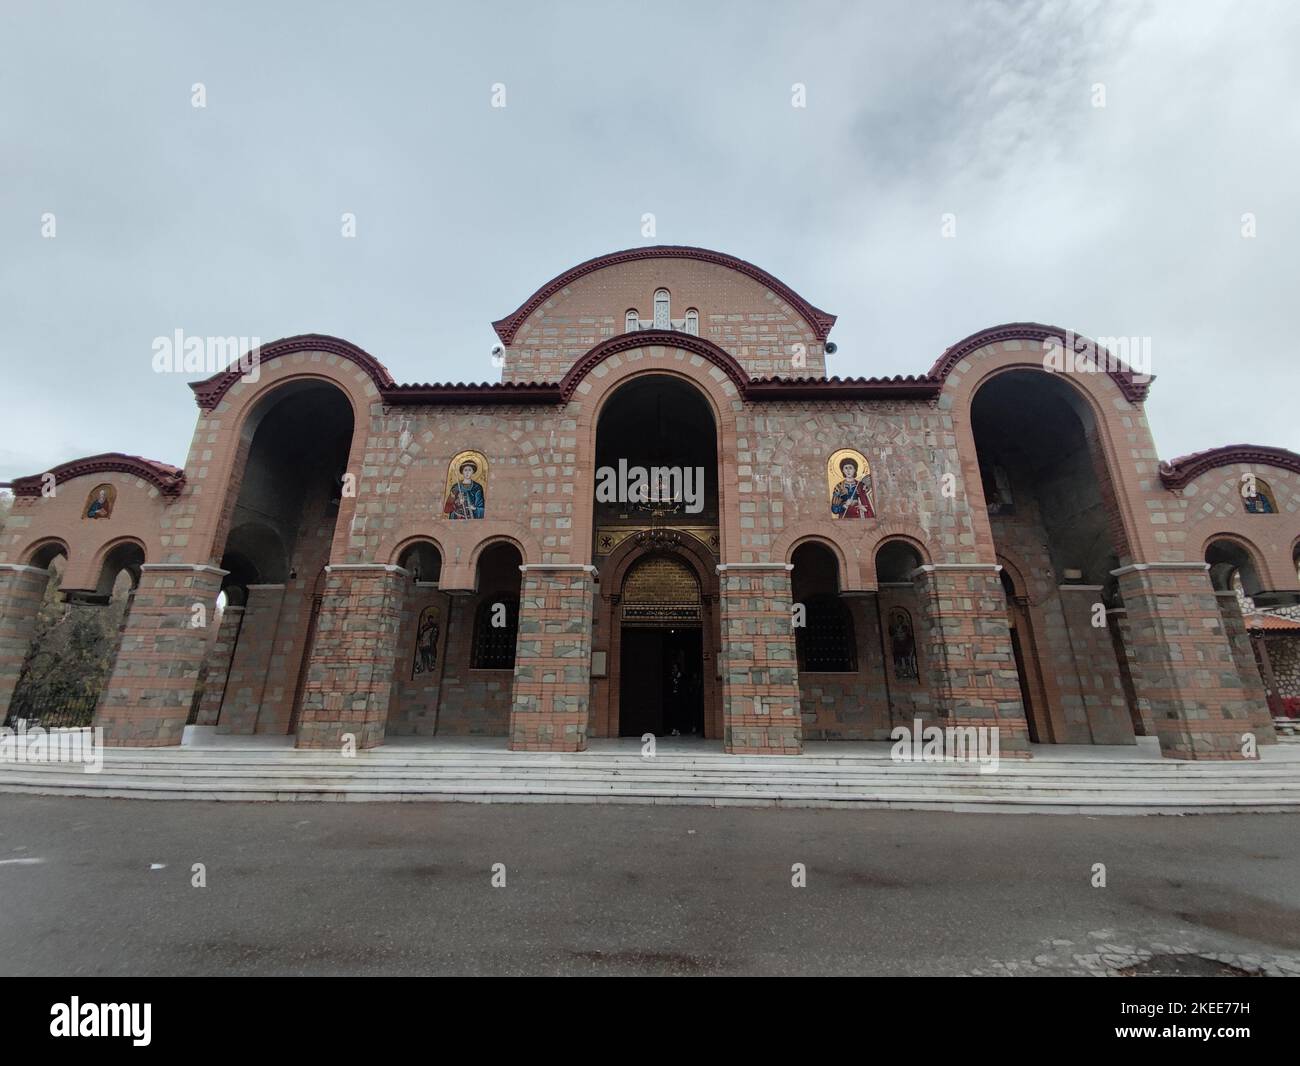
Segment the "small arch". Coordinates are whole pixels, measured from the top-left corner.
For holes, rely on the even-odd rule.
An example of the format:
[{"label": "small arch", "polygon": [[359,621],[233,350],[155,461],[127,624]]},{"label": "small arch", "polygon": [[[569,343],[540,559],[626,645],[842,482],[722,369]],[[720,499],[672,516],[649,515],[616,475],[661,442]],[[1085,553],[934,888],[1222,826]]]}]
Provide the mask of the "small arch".
[{"label": "small arch", "polygon": [[442,551],[436,541],[427,537],[416,537],[405,542],[393,553],[392,561],[407,571],[412,581],[436,583],[440,580],[442,564]]},{"label": "small arch", "polygon": [[475,586],[478,591],[484,591],[478,583],[482,575],[484,558],[489,551],[500,546],[508,546],[514,549],[519,555],[519,565],[526,564],[529,560],[529,555],[522,541],[514,536],[506,534],[494,534],[482,540],[476,544],[470,553],[469,565],[475,572]]},{"label": "small arch", "polygon": [[843,546],[830,538],[816,534],[806,534],[793,540],[785,553],[784,561],[793,565],[795,556],[805,545],[816,545],[826,550],[833,558],[836,565],[836,592],[842,592],[853,587],[849,577],[850,571]]},{"label": "small arch", "polygon": [[98,568],[99,575],[94,594],[107,602],[111,597],[120,574],[125,573],[129,578],[132,591],[138,587],[141,574],[141,568],[146,561],[146,551],[142,542],[132,538],[113,542],[100,553]]},{"label": "small arch", "polygon": [[892,537],[880,543],[875,552],[876,579],[878,584],[910,584],[914,582],[913,573],[925,564],[924,548],[909,538]]},{"label": "small arch", "polygon": [[1265,573],[1261,564],[1258,550],[1239,537],[1221,534],[1208,539],[1204,552],[1204,560],[1209,566],[1210,580],[1216,592],[1234,592],[1234,579],[1240,577],[1242,590],[1247,597],[1253,598],[1265,589]]},{"label": "small arch", "polygon": [[693,308],[688,308],[685,314],[684,323],[684,331],[690,335],[699,336],[699,313],[697,309]]},{"label": "small arch", "polygon": [[625,314],[625,332],[631,333],[639,331],[640,327],[639,314],[636,309],[628,309]]},{"label": "small arch", "polygon": [[66,561],[70,554],[66,542],[58,538],[49,538],[36,542],[22,557],[23,564],[48,570],[57,558],[61,557]]}]

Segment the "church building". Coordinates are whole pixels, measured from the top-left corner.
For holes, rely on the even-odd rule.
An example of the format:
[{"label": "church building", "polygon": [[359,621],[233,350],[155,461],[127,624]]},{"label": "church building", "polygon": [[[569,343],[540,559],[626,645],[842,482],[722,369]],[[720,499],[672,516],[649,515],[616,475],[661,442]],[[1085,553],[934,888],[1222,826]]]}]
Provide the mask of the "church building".
[{"label": "church building", "polygon": [[917,359],[915,376],[832,377],[834,317],[758,266],[716,251],[659,245],[603,255],[553,277],[495,324],[500,381],[481,384],[398,384],[375,355],[339,338],[307,334],[263,345],[245,362],[190,385],[199,416],[184,468],[116,453],[79,458],[14,481],[14,510],[0,537],[0,721],[10,709],[52,565],[60,567],[60,596],[77,610],[100,610],[124,571],[133,587],[113,666],[93,715],[110,745],[178,745],[188,724],[227,734],[292,734],[298,748],[377,747],[389,736],[491,736],[515,751],[582,751],[592,738],[693,735],[732,754],[797,754],[818,741],[886,740],[898,724],[994,727],[1004,756],[1030,756],[1033,744],[1129,744],[1153,736],[1167,758],[1236,759],[1274,738],[1268,700],[1237,590],[1260,608],[1300,604],[1300,454],[1245,444],[1160,461],[1143,408],[1152,381],[1104,347],[1050,325],[996,325]]}]

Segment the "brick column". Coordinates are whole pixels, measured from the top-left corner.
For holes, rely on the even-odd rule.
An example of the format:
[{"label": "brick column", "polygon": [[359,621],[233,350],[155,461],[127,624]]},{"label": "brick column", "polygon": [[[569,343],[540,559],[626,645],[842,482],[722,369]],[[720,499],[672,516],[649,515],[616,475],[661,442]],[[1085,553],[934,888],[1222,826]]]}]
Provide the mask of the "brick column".
[{"label": "brick column", "polygon": [[39,611],[50,574],[47,569],[15,564],[2,564],[0,568],[0,725],[5,721],[23,664],[31,647]]},{"label": "brick column", "polygon": [[1250,696],[1233,655],[1206,564],[1139,563],[1114,571],[1126,609],[1132,646],[1133,681],[1144,719],[1153,720],[1164,756],[1191,759],[1243,759],[1241,735],[1256,731]]},{"label": "brick column", "polygon": [[998,728],[1001,757],[1029,757],[1029,738],[1010,634],[1005,594],[996,564],[940,564],[922,566],[911,575],[919,590],[922,616],[917,635],[924,651],[944,726]]},{"label": "brick column", "polygon": [[124,625],[116,659],[96,712],[95,725],[103,728],[106,743],[127,746],[166,746],[179,744],[192,705],[195,686],[207,649],[207,627],[195,627],[193,608],[199,603],[211,614],[226,571],[210,566],[174,564],[144,564]]},{"label": "brick column", "polygon": [[1250,720],[1259,744],[1273,744],[1277,740],[1259,663],[1252,647],[1250,635],[1246,627],[1239,600],[1235,591],[1215,593],[1225,631],[1237,669],[1242,681],[1251,716]]},{"label": "brick column", "polygon": [[723,726],[725,751],[736,754],[801,754],[802,730],[795,647],[791,613],[792,597],[789,564],[722,564],[717,567],[720,578],[721,645],[719,655],[723,684]]},{"label": "brick column", "polygon": [[326,581],[313,647],[307,651],[310,657],[297,733],[298,748],[340,748],[344,734],[353,734],[358,749],[376,747],[383,742],[394,675],[394,665],[407,572],[401,568],[381,563],[326,566]]},{"label": "brick column", "polygon": [[285,585],[281,584],[248,585],[248,593],[239,640],[231,658],[225,698],[217,725],[218,734],[249,735],[255,733],[265,693],[268,674],[275,651],[282,604],[285,596]]},{"label": "brick column", "polygon": [[[1059,664],[1071,671],[1091,743],[1106,745],[1135,744],[1135,732],[1126,697],[1120,668],[1102,598],[1102,586],[1076,585],[1060,585],[1059,594],[1065,624],[1070,662]],[[1099,627],[1093,623],[1097,618],[1103,623]]]},{"label": "brick column", "polygon": [[207,660],[208,668],[204,689],[194,723],[199,726],[216,726],[220,714],[233,658],[237,644],[244,611],[242,606],[228,605],[223,611],[217,634],[209,651]]},{"label": "brick column", "polygon": [[510,720],[510,749],[528,751],[580,751],[586,749],[589,720],[591,642],[595,567],[584,564],[534,564],[521,566],[522,581]]}]

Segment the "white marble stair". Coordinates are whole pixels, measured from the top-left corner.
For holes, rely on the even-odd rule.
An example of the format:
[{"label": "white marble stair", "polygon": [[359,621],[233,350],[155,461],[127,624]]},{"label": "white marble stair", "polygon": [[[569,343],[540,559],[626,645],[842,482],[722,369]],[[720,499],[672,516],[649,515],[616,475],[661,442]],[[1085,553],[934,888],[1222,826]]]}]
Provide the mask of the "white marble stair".
[{"label": "white marble stair", "polygon": [[0,791],[106,797],[248,801],[263,800],[682,803],[1037,812],[1168,813],[1251,811],[1300,811],[1300,750],[1269,747],[1257,762],[1190,762],[1159,759],[1137,749],[1045,749],[1032,760],[1003,760],[997,772],[982,774],[971,764],[892,763],[888,745],[832,745],[803,756],[729,756],[715,750],[670,749],[644,760],[635,747],[615,746],[575,754],[515,753],[493,746],[426,748],[393,744],[346,759],[337,754],[272,746],[107,750],[102,773],[90,774],[65,764],[0,763]]}]

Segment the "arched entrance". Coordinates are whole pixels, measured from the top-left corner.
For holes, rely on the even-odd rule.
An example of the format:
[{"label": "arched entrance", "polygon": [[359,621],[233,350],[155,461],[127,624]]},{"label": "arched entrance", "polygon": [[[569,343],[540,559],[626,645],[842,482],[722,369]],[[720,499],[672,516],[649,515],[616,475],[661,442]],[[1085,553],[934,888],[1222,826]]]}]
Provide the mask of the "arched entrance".
[{"label": "arched entrance", "polygon": [[215,725],[218,733],[295,733],[324,589],[323,572],[331,557],[354,426],[352,403],[337,385],[316,379],[301,379],[281,385],[259,400],[241,427],[240,453],[223,514],[223,532],[217,539],[221,569],[228,571],[221,590],[242,609],[226,640],[219,639],[208,661],[209,679],[222,678],[222,693],[212,695],[211,715],[199,707],[194,722]]},{"label": "arched entrance", "polygon": [[971,421],[990,532],[1002,570],[1012,641],[1030,736],[1036,743],[1134,744],[1134,725],[1120,665],[1107,623],[1105,592],[1116,569],[1131,556],[1097,418],[1088,398],[1062,374],[1020,368],[993,375],[978,387],[971,404]]},{"label": "arched entrance", "polygon": [[625,575],[619,600],[618,621],[621,628],[620,653],[619,732],[622,736],[661,735],[704,736],[704,701],[703,612],[699,582],[692,568],[677,554],[653,551],[640,557]]},{"label": "arched entrance", "polygon": [[591,736],[678,735],[722,739],[721,687],[717,677],[718,623],[716,613],[719,534],[717,427],[710,403],[693,383],[673,374],[651,373],[631,378],[613,392],[601,410],[596,430],[593,518],[594,563],[599,574],[593,626]]}]

